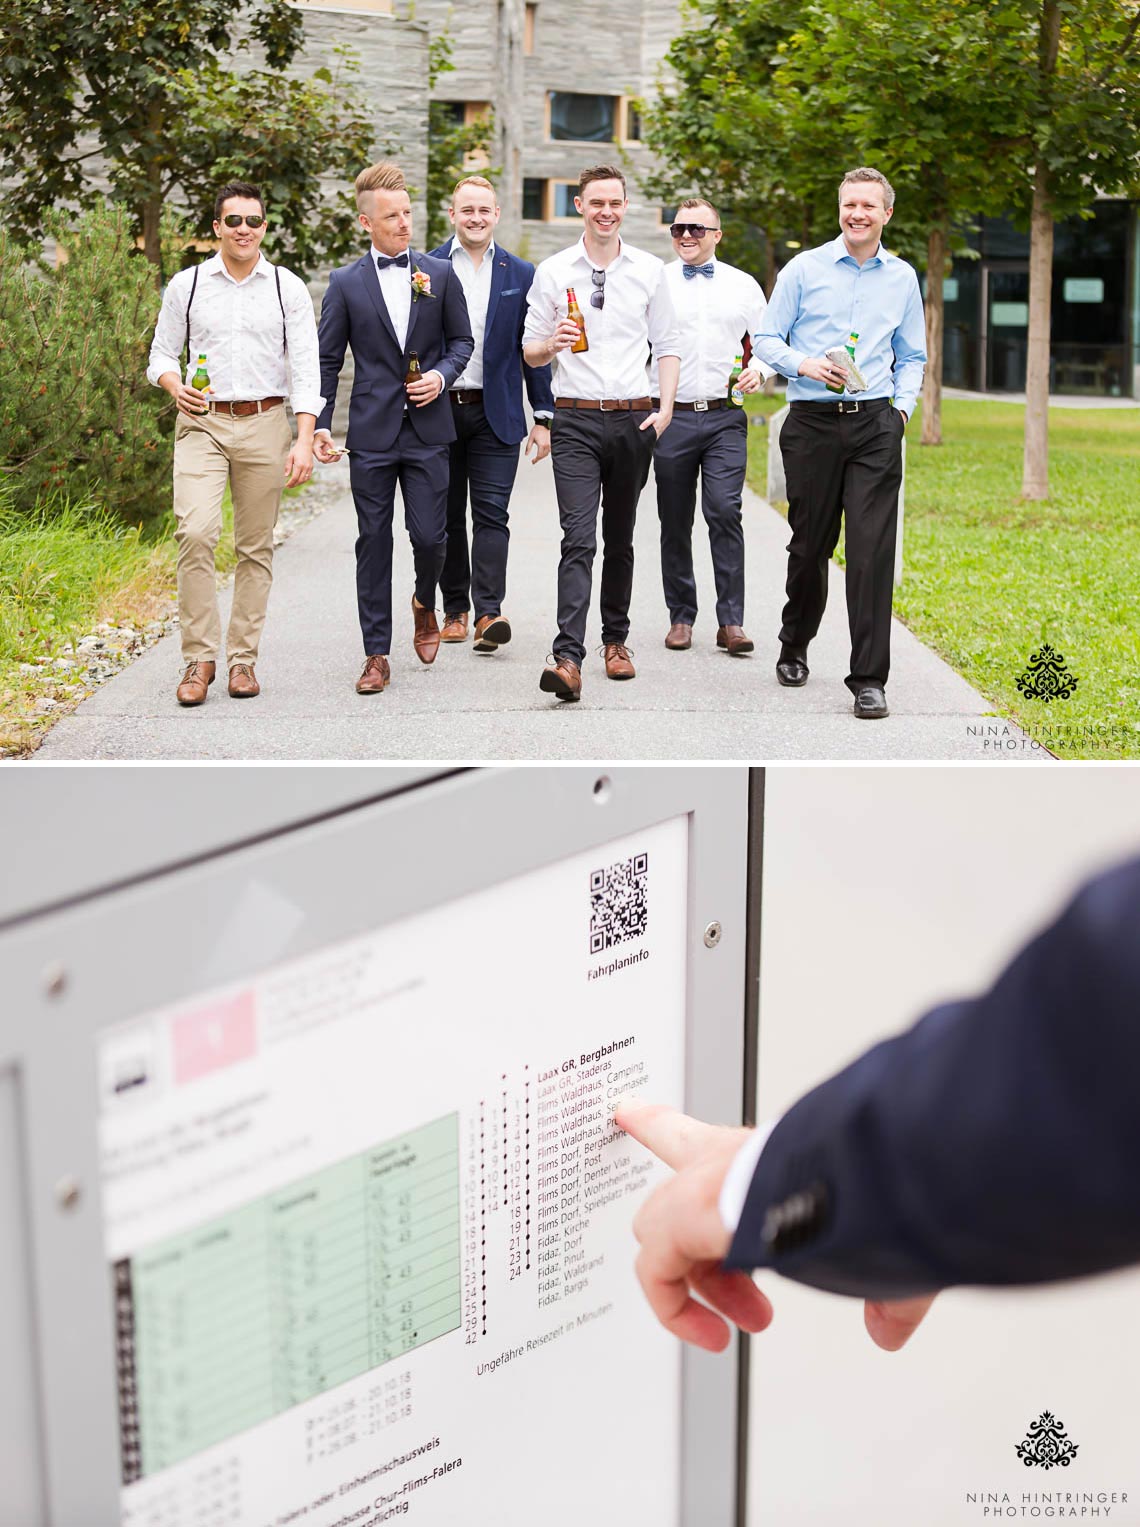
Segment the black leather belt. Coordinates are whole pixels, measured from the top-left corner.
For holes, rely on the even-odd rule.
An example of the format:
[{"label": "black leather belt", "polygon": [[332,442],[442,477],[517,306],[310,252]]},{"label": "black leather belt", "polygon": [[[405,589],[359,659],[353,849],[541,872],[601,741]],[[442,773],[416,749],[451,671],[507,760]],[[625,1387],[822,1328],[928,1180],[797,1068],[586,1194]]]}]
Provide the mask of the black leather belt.
[{"label": "black leather belt", "polygon": [[461,405],[482,402],[483,389],[456,389],[449,390],[449,395],[454,402]]},{"label": "black leather belt", "polygon": [[[690,402],[675,401],[673,405],[674,410],[702,412],[730,406],[727,398],[716,398],[707,400],[698,400]],[[659,401],[654,399],[654,408],[659,408]]]},{"label": "black leather belt", "polygon": [[863,411],[874,411],[891,407],[892,401],[886,398],[875,398],[869,399],[852,398],[848,399],[838,399],[834,402],[824,401],[794,400],[789,405],[790,409],[840,414],[855,413]]}]

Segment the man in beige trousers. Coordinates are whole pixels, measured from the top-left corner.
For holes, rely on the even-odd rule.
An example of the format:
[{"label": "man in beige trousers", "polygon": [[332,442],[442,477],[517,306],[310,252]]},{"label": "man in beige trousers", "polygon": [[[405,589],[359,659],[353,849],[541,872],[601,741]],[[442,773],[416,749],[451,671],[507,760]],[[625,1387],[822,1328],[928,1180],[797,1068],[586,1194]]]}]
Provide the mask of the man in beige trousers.
[{"label": "man in beige trousers", "polygon": [[[179,704],[203,704],[214,678],[221,642],[214,555],[221,530],[223,496],[228,481],[232,494],[236,564],[232,607],[226,642],[230,697],[250,699],[261,692],[254,668],[272,579],[273,532],[284,488],[311,478],[313,429],[322,407],[315,319],[309,292],[300,277],[265,260],[259,252],[266,228],[264,203],[256,186],[233,181],[218,192],[213,226],[220,251],[197,267],[177,273],[166,288],[150,354],[147,379],[169,391],[177,406],[173,481],[178,557],[178,595],[185,671],[176,693]],[[205,395],[188,384],[203,353],[211,383]],[[287,395],[298,422],[295,444],[285,408]],[[189,351],[184,379],[179,359],[184,345]]]}]

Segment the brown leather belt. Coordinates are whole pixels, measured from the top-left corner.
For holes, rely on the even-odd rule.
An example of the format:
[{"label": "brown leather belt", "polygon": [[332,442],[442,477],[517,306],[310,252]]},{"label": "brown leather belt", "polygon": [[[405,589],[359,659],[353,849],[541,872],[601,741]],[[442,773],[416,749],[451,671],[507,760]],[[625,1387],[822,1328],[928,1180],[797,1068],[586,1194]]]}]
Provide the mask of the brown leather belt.
[{"label": "brown leather belt", "polygon": [[629,399],[614,399],[600,400],[560,397],[555,400],[555,408],[562,408],[609,411],[652,411],[654,405],[652,399],[648,397]]},{"label": "brown leather belt", "polygon": [[245,417],[265,412],[271,408],[284,404],[284,397],[271,397],[256,401],[211,401],[209,407],[213,412],[240,417]]},{"label": "brown leather belt", "polygon": [[[674,410],[703,412],[708,410],[717,409],[729,406],[728,400],[724,398],[709,399],[690,402],[675,401],[673,405]],[[654,399],[654,408],[660,407],[658,401]]]},{"label": "brown leather belt", "polygon": [[462,405],[482,402],[483,394],[483,389],[451,389],[448,394],[453,401]]}]

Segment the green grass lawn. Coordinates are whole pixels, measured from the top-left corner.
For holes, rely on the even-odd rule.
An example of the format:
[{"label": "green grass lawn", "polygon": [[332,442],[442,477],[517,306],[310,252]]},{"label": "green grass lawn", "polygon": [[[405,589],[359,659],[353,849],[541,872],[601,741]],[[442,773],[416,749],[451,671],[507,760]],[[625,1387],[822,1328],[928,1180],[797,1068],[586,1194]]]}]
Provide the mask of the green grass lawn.
[{"label": "green grass lawn", "polygon": [[[951,400],[943,404],[943,446],[921,448],[919,414],[908,429],[903,582],[895,591],[895,612],[916,634],[993,702],[996,713],[1015,720],[1061,757],[1140,758],[1140,410],[1050,409],[1050,499],[1034,504],[1020,500],[1024,406],[987,401]],[[1044,642],[1052,646],[1078,681],[1071,699],[1027,700],[1015,683]],[[750,431],[749,484],[762,495],[766,487],[767,430]],[[757,406],[771,413],[781,400],[761,399]]]}]

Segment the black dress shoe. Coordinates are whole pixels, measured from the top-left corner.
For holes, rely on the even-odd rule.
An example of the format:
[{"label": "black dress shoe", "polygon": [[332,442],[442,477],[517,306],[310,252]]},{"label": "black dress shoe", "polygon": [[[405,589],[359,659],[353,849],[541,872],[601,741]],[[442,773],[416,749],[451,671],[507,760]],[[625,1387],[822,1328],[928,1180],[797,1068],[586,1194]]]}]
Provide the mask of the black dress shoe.
[{"label": "black dress shoe", "polygon": [[853,708],[854,715],[862,719],[878,719],[887,717],[889,713],[883,686],[878,685],[867,685],[858,689],[856,693]]},{"label": "black dress shoe", "polygon": [[776,674],[779,683],[786,687],[801,687],[807,682],[809,671],[807,664],[802,658],[783,658],[776,664]]}]

